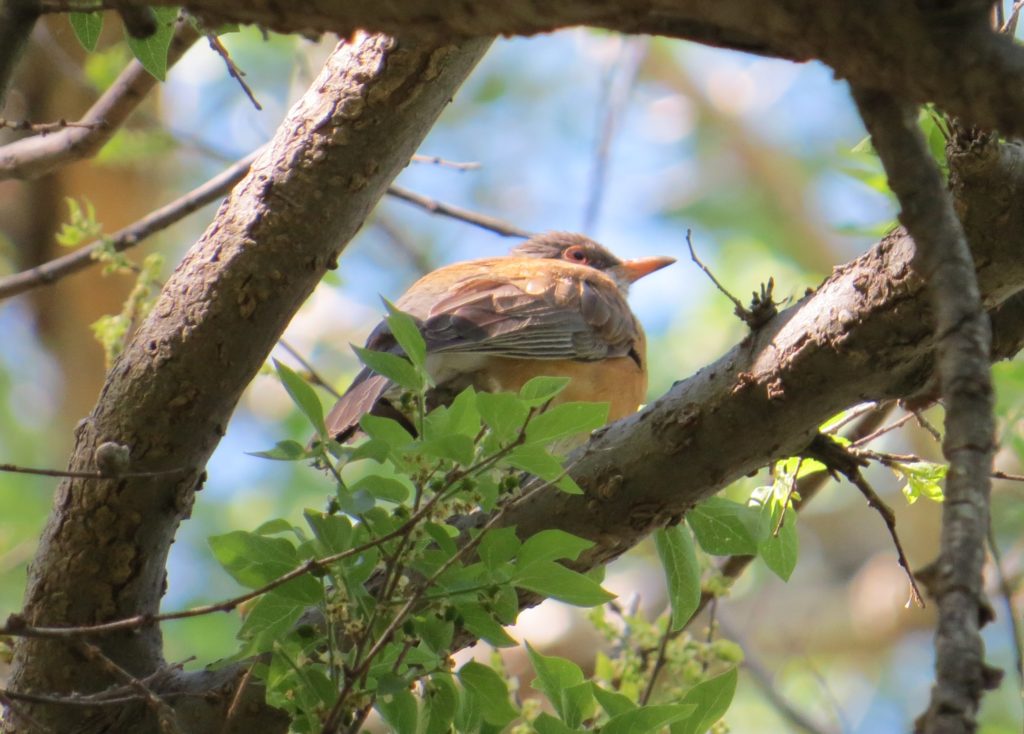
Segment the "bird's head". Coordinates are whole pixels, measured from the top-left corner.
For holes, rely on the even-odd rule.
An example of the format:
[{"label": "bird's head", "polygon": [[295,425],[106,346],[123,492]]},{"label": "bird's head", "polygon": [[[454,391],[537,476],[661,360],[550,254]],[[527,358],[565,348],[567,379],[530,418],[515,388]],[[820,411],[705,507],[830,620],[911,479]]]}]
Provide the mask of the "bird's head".
[{"label": "bird's head", "polygon": [[582,266],[589,267],[602,271],[612,278],[623,292],[627,292],[630,285],[640,278],[675,262],[675,258],[658,256],[623,261],[601,245],[580,234],[564,232],[548,232],[533,237],[512,249],[511,255],[519,257],[533,257],[560,260]]}]

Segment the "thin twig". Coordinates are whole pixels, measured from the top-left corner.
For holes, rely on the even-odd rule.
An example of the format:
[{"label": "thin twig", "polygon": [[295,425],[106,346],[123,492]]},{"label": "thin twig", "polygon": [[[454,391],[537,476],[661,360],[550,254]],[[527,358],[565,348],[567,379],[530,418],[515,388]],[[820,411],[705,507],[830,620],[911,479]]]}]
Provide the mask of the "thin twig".
[{"label": "thin twig", "polygon": [[913,413],[908,413],[894,421],[886,425],[879,428],[875,431],[852,442],[851,447],[859,447],[872,442],[878,438],[904,425],[915,417]]},{"label": "thin twig", "polygon": [[304,358],[300,353],[291,346],[282,338],[277,342],[288,354],[300,364],[306,374],[307,379],[314,384],[323,388],[336,398],[340,399],[342,395],[316,371],[309,361]]},{"label": "thin twig", "polygon": [[1018,678],[1018,688],[1024,691],[1024,640],[1013,601],[1013,589],[1006,575],[1003,563],[1001,551],[998,545],[991,522],[987,532],[987,538],[995,569],[1001,596],[1007,609],[1008,617],[1013,643],[1015,670]]},{"label": "thin twig", "polygon": [[671,618],[666,618],[666,627],[660,639],[656,657],[649,676],[639,700],[640,706],[646,706],[649,702],[654,690],[659,676],[667,661],[667,649],[669,642],[678,635],[672,632]]},{"label": "thin twig", "polygon": [[588,196],[583,219],[583,232],[592,232],[598,219],[605,192],[611,145],[635,85],[638,74],[650,44],[649,38],[645,36],[620,36],[621,48],[617,58],[608,72],[600,117],[600,129],[593,155],[593,163]]},{"label": "thin twig", "polygon": [[245,72],[236,65],[226,48],[215,34],[211,33],[207,33],[206,35],[210,48],[221,57],[225,64],[229,73],[238,83],[257,111],[261,111],[263,108],[256,98],[252,90],[244,80]]},{"label": "thin twig", "polygon": [[113,676],[122,680],[142,697],[157,717],[159,728],[162,734],[183,734],[174,709],[141,680],[137,678],[103,653],[99,647],[83,640],[78,640],[78,645],[90,661],[98,663],[103,669]]},{"label": "thin twig", "polygon": [[929,433],[935,441],[941,444],[942,440],[942,436],[938,429],[933,426],[924,416],[920,410],[913,410],[912,413],[914,416],[918,425]]},{"label": "thin twig", "polygon": [[95,255],[110,242],[116,252],[123,252],[135,246],[147,238],[177,222],[206,205],[222,197],[239,181],[245,176],[259,151],[256,151],[237,162],[213,178],[179,198],[105,238],[88,244],[68,254],[27,270],[0,279],[0,300],[14,296],[36,287],[51,284],[62,278],[87,268],[97,262]]},{"label": "thin twig", "polygon": [[0,118],[0,127],[17,131],[33,132],[43,136],[68,128],[77,128],[94,129],[105,126],[106,122],[69,122],[63,118],[54,122],[44,123],[32,122],[28,120],[11,120],[4,118]]},{"label": "thin twig", "polygon": [[858,469],[846,471],[839,469],[843,474],[863,494],[869,505],[875,509],[881,516],[886,525],[896,550],[899,565],[903,568],[911,586],[911,599],[918,608],[925,608],[925,603],[915,580],[896,530],[894,511],[879,497]]},{"label": "thin twig", "polygon": [[482,168],[482,164],[478,162],[461,162],[448,160],[437,156],[433,156],[418,154],[412,155],[412,161],[418,163],[428,164],[455,169],[461,171],[477,170]]},{"label": "thin twig", "polygon": [[[111,85],[74,126],[70,125],[59,132],[25,138],[0,147],[0,180],[11,178],[25,179],[39,177],[73,161],[93,156],[104,146],[155,86],[159,83],[142,65],[137,59],[133,59]],[[174,65],[200,36],[188,21],[181,21],[168,49],[167,67]]]},{"label": "thin twig", "polygon": [[512,224],[490,216],[477,213],[452,205],[441,202],[392,184],[387,191],[389,195],[412,204],[432,213],[450,217],[471,224],[507,237],[529,238],[532,234]]},{"label": "thin twig", "polygon": [[25,731],[31,734],[52,734],[54,730],[43,724],[37,720],[21,707],[19,701],[24,701],[29,703],[36,702],[28,700],[25,696],[4,689],[0,689],[0,703],[13,714],[17,718],[27,724],[30,728]]},{"label": "thin twig", "polygon": [[237,714],[240,708],[244,693],[254,673],[256,663],[252,663],[246,668],[245,672],[241,677],[235,691],[221,727],[222,734],[227,734],[231,728],[231,723],[233,719]]},{"label": "thin twig", "polygon": [[855,407],[847,411],[843,418],[829,424],[827,428],[822,431],[827,434],[833,435],[850,423],[860,418],[861,416],[872,412],[878,408],[880,404],[879,402],[868,402]]},{"label": "thin twig", "polygon": [[27,467],[5,463],[0,463],[0,472],[15,473],[62,478],[87,479],[95,480],[100,479],[111,479],[134,478],[163,476],[174,473],[187,471],[187,468],[179,468],[139,472],[72,471]]},{"label": "thin twig", "polygon": [[686,239],[691,259],[709,278],[717,288],[723,294],[733,303],[735,315],[743,321],[751,330],[755,330],[766,323],[777,314],[777,305],[773,299],[774,280],[771,278],[761,285],[760,294],[754,292],[750,307],[746,307],[722,285],[707,266],[697,257],[692,241],[692,231],[688,229],[686,235]]},{"label": "thin twig", "polygon": [[774,709],[788,722],[808,734],[830,734],[801,711],[779,691],[774,682],[773,677],[755,653],[752,647],[737,628],[722,620],[721,625],[727,638],[734,640],[744,651],[743,666],[753,679]]}]

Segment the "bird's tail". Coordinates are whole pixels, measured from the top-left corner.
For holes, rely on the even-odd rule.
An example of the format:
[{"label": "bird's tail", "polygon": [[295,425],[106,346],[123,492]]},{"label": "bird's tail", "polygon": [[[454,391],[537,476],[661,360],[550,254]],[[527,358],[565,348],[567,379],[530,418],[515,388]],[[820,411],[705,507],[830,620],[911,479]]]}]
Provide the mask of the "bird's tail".
[{"label": "bird's tail", "polygon": [[391,385],[390,380],[364,368],[357,376],[349,390],[340,398],[326,417],[325,422],[329,435],[341,443],[349,440],[358,429],[360,420],[363,415],[372,412]]}]

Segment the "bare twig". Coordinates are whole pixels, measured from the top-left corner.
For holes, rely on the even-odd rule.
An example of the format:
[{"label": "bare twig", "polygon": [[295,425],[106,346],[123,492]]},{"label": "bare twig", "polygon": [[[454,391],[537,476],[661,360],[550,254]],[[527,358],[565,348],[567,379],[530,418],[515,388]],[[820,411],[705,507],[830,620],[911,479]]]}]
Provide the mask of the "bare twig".
[{"label": "bare twig", "polygon": [[879,513],[886,525],[896,550],[899,565],[903,568],[910,584],[912,601],[920,608],[925,608],[925,603],[915,580],[896,530],[894,511],[880,498],[867,481],[859,469],[847,470],[839,469],[850,482],[860,490],[870,506]]},{"label": "bare twig", "polygon": [[241,677],[224,719],[221,729],[222,734],[227,734],[231,729],[231,722],[237,714],[240,706],[243,699],[243,695],[251,679],[255,669],[255,662],[246,668],[245,672]]},{"label": "bare twig", "polygon": [[772,675],[754,652],[752,647],[739,630],[723,619],[720,623],[727,638],[736,642],[744,651],[743,666],[752,677],[768,701],[781,717],[801,731],[811,734],[831,734],[831,732],[813,721],[780,692],[774,682]]},{"label": "bare twig", "polygon": [[997,682],[998,676],[985,663],[980,627],[986,620],[982,576],[986,533],[989,526],[989,501],[995,429],[991,377],[991,327],[982,303],[974,263],[947,187],[919,129],[915,110],[887,93],[854,87],[854,97],[901,207],[900,218],[917,247],[913,265],[926,285],[931,302],[937,346],[937,375],[945,408],[944,454],[949,463],[944,494],[943,517],[936,589],[939,614],[936,642],[936,681],[927,711],[916,721],[915,730],[928,733],[974,730],[983,692]]},{"label": "bare twig", "polygon": [[437,201],[392,184],[388,189],[387,194],[412,204],[433,213],[451,217],[507,237],[529,238],[530,233],[514,225],[490,216],[477,213],[452,205]]},{"label": "bare twig", "polygon": [[155,693],[147,684],[130,673],[102,652],[99,647],[83,640],[78,640],[77,644],[89,660],[96,663],[111,675],[123,681],[140,695],[157,717],[161,734],[184,734],[173,708]]},{"label": "bare twig", "polygon": [[[39,177],[73,161],[93,156],[105,145],[158,82],[137,59],[133,59],[114,82],[76,124],[56,133],[35,136],[16,141],[0,147],[0,180],[11,178],[25,179]],[[167,64],[168,68],[177,62],[198,37],[198,33],[189,22],[180,22],[168,51]]]},{"label": "bare twig", "polygon": [[582,232],[592,232],[596,224],[604,197],[611,145],[635,85],[636,79],[650,44],[649,38],[645,36],[620,36],[621,44],[619,55],[608,72],[606,79],[606,88],[600,112],[600,128],[593,154],[593,162],[588,197],[584,212]]},{"label": "bare twig", "polygon": [[886,425],[879,428],[870,434],[862,437],[850,443],[852,447],[859,447],[872,442],[886,434],[901,427],[914,418],[914,414],[909,412],[908,413]]},{"label": "bare twig", "polygon": [[436,156],[432,156],[420,154],[416,154],[412,156],[412,161],[417,163],[430,164],[443,167],[452,168],[461,171],[478,170],[483,166],[478,162],[463,162],[453,161]]},{"label": "bare twig", "polygon": [[721,284],[706,265],[697,257],[692,241],[692,231],[688,229],[686,235],[686,240],[692,261],[707,275],[720,292],[724,294],[734,305],[734,312],[751,330],[755,330],[769,321],[777,312],[776,304],[773,299],[774,280],[770,277],[767,283],[761,285],[760,294],[754,292],[750,307],[746,307]]},{"label": "bare twig", "polygon": [[26,474],[40,476],[85,479],[116,479],[134,477],[149,477],[164,476],[171,473],[187,471],[185,468],[139,472],[116,472],[100,471],[88,472],[26,467],[7,463],[0,463],[0,472]]},{"label": "bare twig", "polygon": [[[181,197],[109,236],[109,241],[118,252],[130,249],[148,237],[223,196],[240,180],[244,177],[259,150],[240,160],[210,180]],[[51,284],[64,277],[87,268],[96,262],[94,254],[107,245],[105,241],[95,241],[70,253],[33,268],[0,279],[0,300],[25,292],[35,287]]]},{"label": "bare twig", "polygon": [[1018,682],[1018,690],[1024,690],[1024,639],[1013,601],[1014,592],[1009,580],[1006,575],[1001,552],[993,529],[990,524],[987,533],[988,544],[996,574],[1000,594],[1006,607],[1009,625],[1013,641],[1014,661]]},{"label": "bare twig", "polygon": [[294,359],[300,364],[306,374],[307,379],[314,384],[324,388],[333,396],[340,399],[341,393],[337,390],[319,374],[309,361],[283,339],[279,339],[278,344]]},{"label": "bare twig", "polygon": [[228,51],[217,36],[212,33],[207,33],[206,37],[211,49],[221,57],[225,64],[229,73],[238,83],[257,111],[263,109],[256,98],[252,90],[244,80],[245,72],[235,64]]},{"label": "bare twig", "polygon": [[26,731],[31,734],[52,734],[53,729],[44,725],[33,717],[19,705],[19,701],[26,700],[23,696],[5,689],[0,689],[0,703],[16,717],[29,727]]},{"label": "bare twig", "polygon": [[81,122],[69,122],[63,119],[47,123],[39,123],[26,120],[9,120],[5,118],[0,118],[0,127],[17,131],[33,132],[43,136],[67,128],[77,128],[94,129],[103,127],[106,123],[98,122],[91,123]]}]

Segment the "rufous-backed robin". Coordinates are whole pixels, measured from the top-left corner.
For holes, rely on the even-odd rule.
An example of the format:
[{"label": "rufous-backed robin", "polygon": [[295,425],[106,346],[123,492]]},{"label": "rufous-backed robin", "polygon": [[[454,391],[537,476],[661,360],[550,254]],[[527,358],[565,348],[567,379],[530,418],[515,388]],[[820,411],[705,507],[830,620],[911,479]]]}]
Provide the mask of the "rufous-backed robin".
[{"label": "rufous-backed robin", "polygon": [[[467,261],[442,267],[419,279],[395,304],[418,320],[427,348],[427,369],[435,383],[437,395],[452,397],[470,384],[479,391],[516,391],[531,378],[542,375],[570,377],[570,382],[556,401],[605,401],[610,404],[609,421],[633,413],[643,401],[647,387],[646,339],[641,325],[626,301],[629,286],[640,278],[676,261],[670,257],[652,257],[623,261],[598,244],[579,234],[552,232],[533,237],[513,249],[508,256]],[[364,413],[402,417],[394,402],[398,392],[389,380],[364,368],[327,416],[326,424],[331,436],[343,441],[351,437]],[[401,351],[384,321],[369,336],[366,347],[378,351]]]}]

